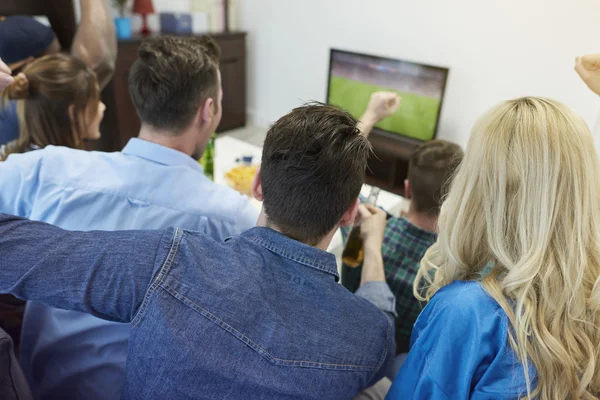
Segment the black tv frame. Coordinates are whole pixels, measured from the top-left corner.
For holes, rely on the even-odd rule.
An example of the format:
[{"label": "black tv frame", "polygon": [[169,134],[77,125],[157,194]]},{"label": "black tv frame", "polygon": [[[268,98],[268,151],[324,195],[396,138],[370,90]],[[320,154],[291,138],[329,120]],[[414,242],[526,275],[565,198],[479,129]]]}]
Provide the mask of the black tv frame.
[{"label": "black tv frame", "polygon": [[[385,61],[400,62],[437,69],[445,72],[445,76],[441,96],[439,109],[436,120],[436,124],[433,137],[429,140],[434,140],[437,136],[439,126],[439,122],[442,110],[450,68],[420,63],[408,60],[390,58],[369,54],[356,52],[333,48],[330,49],[328,79],[327,84],[326,103],[329,104],[329,94],[331,81],[333,57],[334,52],[343,53],[350,55],[358,56],[369,57]],[[401,133],[397,133],[374,127],[372,132],[392,139],[416,145],[424,143],[424,141],[407,136]]]}]

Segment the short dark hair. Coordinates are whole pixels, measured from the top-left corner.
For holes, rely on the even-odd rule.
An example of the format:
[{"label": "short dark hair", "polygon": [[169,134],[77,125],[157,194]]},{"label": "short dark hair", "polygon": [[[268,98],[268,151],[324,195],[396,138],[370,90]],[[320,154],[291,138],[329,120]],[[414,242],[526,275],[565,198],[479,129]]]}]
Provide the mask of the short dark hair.
[{"label": "short dark hair", "polygon": [[261,177],[265,211],[268,223],[273,225],[283,234],[299,241],[312,245],[316,244],[335,227],[345,212],[357,198],[363,184],[368,158],[371,152],[371,145],[357,127],[357,121],[347,112],[336,107],[317,103],[311,103],[297,108],[277,121],[269,131],[265,140],[262,158]]},{"label": "short dark hair", "polygon": [[408,171],[408,179],[411,185],[412,191],[412,201],[415,211],[435,215],[439,214],[442,201],[447,192],[449,181],[453,176],[456,169],[462,160],[464,153],[459,145],[443,140],[432,140],[421,145],[415,150],[410,159]]},{"label": "short dark hair", "polygon": [[140,120],[156,128],[179,133],[191,124],[201,105],[208,97],[213,98],[217,107],[218,85],[218,71],[220,52],[218,45],[208,36],[192,37],[158,36],[144,40],[140,46],[137,59],[131,69],[129,77],[129,91]]}]

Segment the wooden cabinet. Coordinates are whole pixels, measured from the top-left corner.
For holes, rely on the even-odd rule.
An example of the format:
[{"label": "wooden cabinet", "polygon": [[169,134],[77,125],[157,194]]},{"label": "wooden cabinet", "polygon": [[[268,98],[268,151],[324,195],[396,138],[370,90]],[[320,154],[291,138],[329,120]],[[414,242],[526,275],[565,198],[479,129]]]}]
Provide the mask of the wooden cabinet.
[{"label": "wooden cabinet", "polygon": [[[129,95],[128,84],[129,69],[137,58],[137,51],[142,39],[137,37],[130,40],[120,41],[114,77],[102,94],[102,99],[107,107],[101,128],[102,138],[96,144],[95,149],[106,151],[117,151],[122,149],[130,138],[138,135],[140,127],[140,122]],[[233,32],[211,35],[221,47],[220,69],[221,69],[223,92],[223,116],[217,132],[224,131],[245,126],[246,122],[246,57],[245,40],[246,34],[241,32]]]},{"label": "wooden cabinet", "polygon": [[392,137],[385,133],[381,133],[374,129],[369,138],[374,150],[374,154],[369,158],[366,176],[366,183],[399,195],[404,196],[404,181],[407,177],[408,173],[408,164],[412,154],[420,142],[398,137]]}]

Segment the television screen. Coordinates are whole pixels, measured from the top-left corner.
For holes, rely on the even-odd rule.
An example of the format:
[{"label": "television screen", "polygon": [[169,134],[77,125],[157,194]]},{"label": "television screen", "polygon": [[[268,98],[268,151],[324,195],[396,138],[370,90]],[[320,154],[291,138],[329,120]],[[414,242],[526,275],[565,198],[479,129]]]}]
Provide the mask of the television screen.
[{"label": "television screen", "polygon": [[403,61],[347,52],[333,49],[330,58],[330,70],[328,90],[328,103],[342,107],[351,113],[354,117],[359,118],[366,109],[371,93],[378,91],[396,91],[402,98],[401,105],[397,112],[379,123],[376,128],[395,135],[399,135],[422,141],[432,140],[435,136],[449,69]]}]

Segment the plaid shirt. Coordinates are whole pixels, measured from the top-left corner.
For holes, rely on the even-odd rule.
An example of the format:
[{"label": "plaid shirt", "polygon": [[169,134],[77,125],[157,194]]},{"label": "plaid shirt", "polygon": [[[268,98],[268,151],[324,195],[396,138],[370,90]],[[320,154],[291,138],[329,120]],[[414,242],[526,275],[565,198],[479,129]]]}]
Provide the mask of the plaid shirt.
[{"label": "plaid shirt", "polygon": [[422,309],[422,304],[413,296],[413,284],[422,258],[427,250],[436,240],[436,234],[419,228],[412,224],[405,218],[397,218],[393,217],[388,220],[385,232],[382,252],[387,283],[396,297],[396,310],[398,314],[396,321],[396,333],[397,353],[408,352],[410,341],[410,336],[415,322]]},{"label": "plaid shirt", "polygon": [[[413,294],[413,283],[420,265],[420,262],[428,248],[437,240],[437,234],[420,229],[404,218],[391,217],[388,220],[384,235],[384,241],[382,247],[382,253],[387,282],[396,298],[396,309],[398,316],[396,320],[396,339],[397,353],[406,353],[409,349],[411,333],[415,322],[423,307]],[[357,290],[360,282],[360,275],[362,268],[350,268],[344,265],[341,274],[349,274],[348,288],[352,291]],[[342,228],[342,236],[345,243],[349,234],[349,228]]]}]

